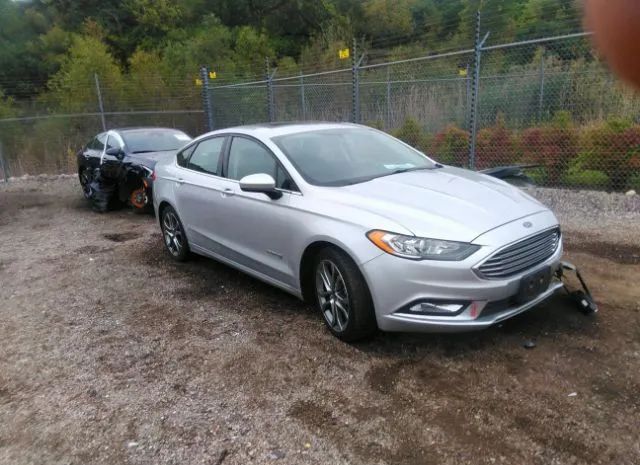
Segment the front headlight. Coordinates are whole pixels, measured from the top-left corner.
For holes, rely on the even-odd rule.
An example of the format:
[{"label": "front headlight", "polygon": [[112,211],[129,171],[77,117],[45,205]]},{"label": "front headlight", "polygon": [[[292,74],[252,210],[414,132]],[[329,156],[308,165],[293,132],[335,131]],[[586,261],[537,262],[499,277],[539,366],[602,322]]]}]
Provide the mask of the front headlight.
[{"label": "front headlight", "polygon": [[367,237],[378,247],[382,250],[393,255],[405,258],[450,261],[461,261],[468,257],[480,248],[480,246],[467,243],[409,236],[378,230],[374,230],[367,233]]}]

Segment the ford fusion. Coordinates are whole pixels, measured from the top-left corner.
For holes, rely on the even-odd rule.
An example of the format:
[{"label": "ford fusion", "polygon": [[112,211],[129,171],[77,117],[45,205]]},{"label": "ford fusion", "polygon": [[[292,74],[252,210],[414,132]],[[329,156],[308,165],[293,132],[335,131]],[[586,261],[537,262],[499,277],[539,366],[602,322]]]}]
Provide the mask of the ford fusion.
[{"label": "ford fusion", "polygon": [[542,302],[563,285],[556,276],[562,253],[561,235],[557,219],[547,208],[519,189],[487,175],[440,164],[406,144],[378,130],[351,124],[318,123],[244,126],[212,132],[195,139],[172,158],[156,164],[154,205],[168,253],[176,260],[186,260],[190,252],[214,258],[315,304],[332,334],[349,342],[369,335],[378,329],[389,331],[464,331],[484,328],[525,311]]}]

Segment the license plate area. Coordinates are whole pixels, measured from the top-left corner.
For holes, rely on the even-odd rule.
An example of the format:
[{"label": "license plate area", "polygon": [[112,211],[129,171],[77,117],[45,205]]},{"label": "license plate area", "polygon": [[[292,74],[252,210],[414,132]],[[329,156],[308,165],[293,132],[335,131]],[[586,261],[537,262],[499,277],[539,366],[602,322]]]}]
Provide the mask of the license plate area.
[{"label": "license plate area", "polygon": [[516,296],[517,303],[525,303],[532,300],[539,295],[548,289],[551,279],[551,267],[546,267],[522,277],[520,283],[518,294]]}]

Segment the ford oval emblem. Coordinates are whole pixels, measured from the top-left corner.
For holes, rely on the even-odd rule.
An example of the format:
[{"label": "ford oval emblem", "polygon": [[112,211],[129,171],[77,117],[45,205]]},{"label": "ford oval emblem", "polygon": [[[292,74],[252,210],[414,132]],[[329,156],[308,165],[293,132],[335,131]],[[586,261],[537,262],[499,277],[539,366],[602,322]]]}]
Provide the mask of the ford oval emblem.
[{"label": "ford oval emblem", "polygon": [[523,223],[523,226],[526,228],[530,228],[534,225],[531,222],[527,221]]}]

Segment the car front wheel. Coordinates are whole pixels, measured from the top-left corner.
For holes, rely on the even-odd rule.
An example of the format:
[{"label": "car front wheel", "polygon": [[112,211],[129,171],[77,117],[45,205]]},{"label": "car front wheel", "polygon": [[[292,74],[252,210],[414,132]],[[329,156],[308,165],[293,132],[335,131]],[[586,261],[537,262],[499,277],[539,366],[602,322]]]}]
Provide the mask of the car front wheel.
[{"label": "car front wheel", "polygon": [[87,199],[91,199],[93,195],[93,190],[91,184],[91,179],[87,169],[85,168],[80,171],[79,175],[79,179],[83,193],[84,197]]},{"label": "car front wheel", "polygon": [[365,281],[359,269],[350,257],[340,250],[330,247],[322,250],[316,257],[314,268],[314,279],[315,301],[327,327],[339,339],[349,342],[365,338],[374,334],[377,329],[371,296]]},{"label": "car front wheel", "polygon": [[171,257],[177,261],[185,261],[189,255],[189,248],[185,232],[176,212],[172,207],[168,206],[162,210],[160,223],[165,246]]},{"label": "car front wheel", "polygon": [[145,213],[149,213],[152,209],[150,198],[144,185],[141,185],[129,193],[129,202],[132,207],[134,212],[142,214]]}]

